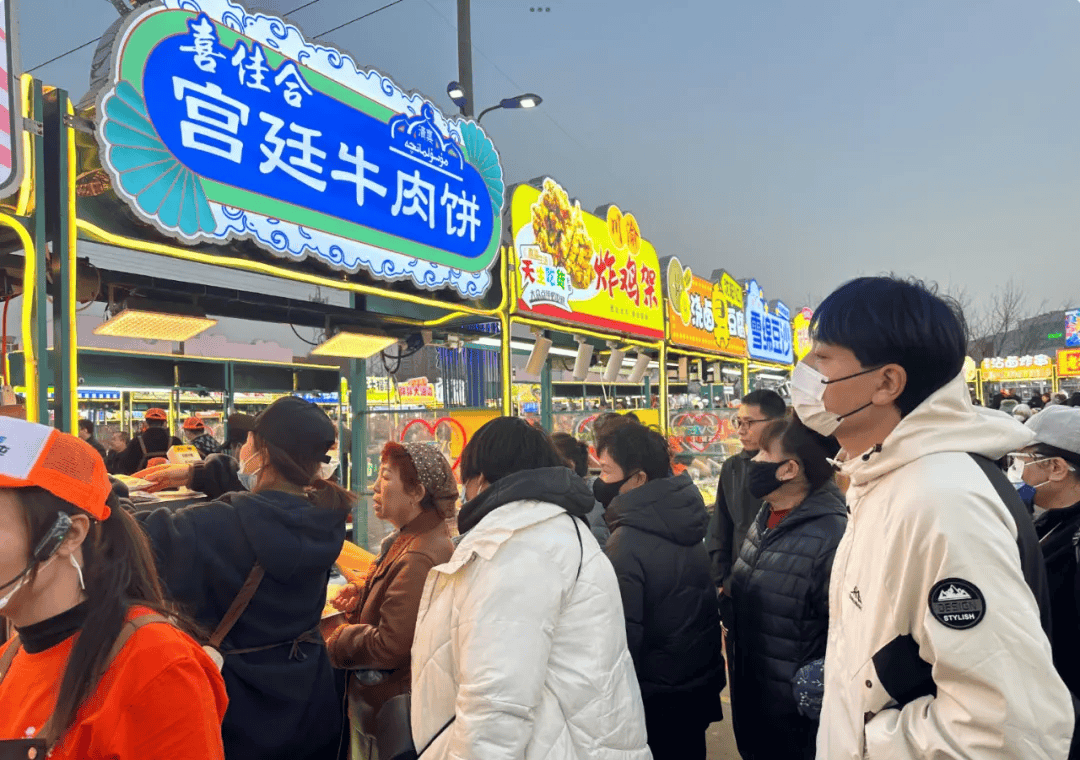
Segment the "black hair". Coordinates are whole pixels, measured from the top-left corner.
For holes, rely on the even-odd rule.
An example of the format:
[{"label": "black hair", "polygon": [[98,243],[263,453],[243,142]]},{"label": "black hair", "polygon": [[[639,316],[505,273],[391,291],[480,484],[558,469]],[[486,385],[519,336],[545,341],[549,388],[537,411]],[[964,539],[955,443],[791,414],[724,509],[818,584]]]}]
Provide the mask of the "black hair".
[{"label": "black hair", "polygon": [[775,420],[765,425],[761,435],[761,446],[764,450],[777,442],[783,455],[797,459],[809,485],[810,493],[814,493],[833,478],[833,469],[826,458],[831,454],[835,455],[839,447],[829,446],[829,440],[806,427],[795,415],[789,418]]},{"label": "black hair", "polygon": [[1034,454],[1039,458],[1052,458],[1059,457],[1075,468],[1076,472],[1071,473],[1080,480],[1080,454],[1075,453],[1065,449],[1042,443],[1034,443]]},{"label": "black hair", "polygon": [[896,403],[902,416],[906,416],[931,395],[956,377],[961,371],[967,351],[967,328],[962,311],[955,300],[938,294],[936,289],[917,279],[890,277],[862,277],[849,281],[830,294],[818,308],[811,321],[810,336],[816,342],[837,346],[851,350],[864,369],[896,363],[906,371],[907,382]]},{"label": "black hair", "polygon": [[149,428],[164,428],[168,425],[166,420],[152,419],[144,419],[144,421]]},{"label": "black hair", "polygon": [[670,470],[670,455],[668,441],[659,433],[640,425],[627,424],[608,429],[598,442],[597,449],[598,454],[606,453],[622,469],[624,476],[629,476],[637,472],[644,472],[649,481],[667,477]]},{"label": "black hair", "polygon": [[764,415],[769,419],[780,419],[786,414],[787,408],[783,398],[775,391],[768,389],[758,389],[742,397],[742,405],[753,405],[759,407]]},{"label": "black hair", "polygon": [[[88,613],[80,633],[72,648],[58,686],[56,707],[51,717],[41,729],[39,735],[51,749],[74,723],[78,711],[94,693],[99,683],[109,652],[120,633],[132,605],[139,605],[170,618],[176,626],[199,639],[205,634],[178,611],[166,597],[156,569],[153,551],[146,535],[114,493],[107,500],[111,513],[105,521],[92,520],[88,534],[81,546]],[[32,547],[43,538],[61,512],[70,515],[85,514],[80,509],[39,487],[29,487],[13,491],[23,511]],[[36,577],[36,566],[31,577]]]},{"label": "black hair", "polygon": [[604,412],[597,416],[592,425],[594,440],[598,440],[603,433],[606,426],[615,420],[622,419],[621,415],[615,412]]},{"label": "black hair", "polygon": [[309,501],[321,507],[348,514],[358,501],[356,495],[332,481],[322,478],[319,473],[323,462],[322,457],[312,450],[304,457],[287,452],[279,446],[254,433],[253,443],[256,452],[262,454],[264,465],[268,465],[280,476],[293,485],[303,488]]},{"label": "black hair", "polygon": [[466,444],[461,454],[460,471],[462,483],[482,475],[489,485],[509,475],[522,471],[550,467],[566,467],[566,461],[544,431],[517,417],[500,417],[490,421],[481,427]]},{"label": "black hair", "polygon": [[94,423],[90,420],[86,419],[79,419],[78,422],[79,429],[87,432],[92,438],[95,432],[95,427]]},{"label": "black hair", "polygon": [[576,439],[568,433],[558,432],[551,436],[552,442],[569,464],[571,468],[581,477],[585,477],[588,473],[588,460],[589,452],[587,444]]},{"label": "black hair", "polygon": [[634,411],[630,411],[621,416],[630,421],[634,423],[641,424],[639,417],[638,417]]}]

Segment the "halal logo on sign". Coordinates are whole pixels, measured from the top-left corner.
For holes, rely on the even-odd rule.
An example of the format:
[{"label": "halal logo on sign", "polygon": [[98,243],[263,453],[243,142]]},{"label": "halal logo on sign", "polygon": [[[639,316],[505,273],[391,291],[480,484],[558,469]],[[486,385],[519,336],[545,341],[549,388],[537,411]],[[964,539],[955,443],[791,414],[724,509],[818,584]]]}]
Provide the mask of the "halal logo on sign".
[{"label": "halal logo on sign", "polygon": [[986,604],[983,595],[973,583],[957,578],[949,578],[938,583],[930,590],[929,603],[931,614],[942,624],[952,629],[961,630],[972,628],[982,620],[985,614]]}]

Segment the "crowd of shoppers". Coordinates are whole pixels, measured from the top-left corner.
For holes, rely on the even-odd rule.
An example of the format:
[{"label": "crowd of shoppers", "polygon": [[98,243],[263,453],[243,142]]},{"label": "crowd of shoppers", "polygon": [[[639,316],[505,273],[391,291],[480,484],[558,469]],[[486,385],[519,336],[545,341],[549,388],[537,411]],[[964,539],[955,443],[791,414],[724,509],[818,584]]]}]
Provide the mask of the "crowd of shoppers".
[{"label": "crowd of shoppers", "polygon": [[[489,421],[466,441],[456,475],[444,453],[431,443],[383,443],[373,497],[374,513],[394,527],[363,579],[324,604],[355,497],[324,478],[337,428],[317,406],[291,396],[277,401],[256,418],[231,417],[224,452],[212,451],[199,420],[187,420],[184,433],[206,458],[197,464],[148,466],[174,445],[161,410],[150,410],[136,439],[97,442],[89,422],[74,435],[0,416],[0,614],[17,634],[0,649],[0,757],[111,758],[492,759],[705,760],[708,725],[729,717],[744,760],[782,759],[1079,758],[1074,735],[1080,661],[1073,642],[1080,631],[1080,411],[1049,396],[995,398],[996,411],[973,406],[964,378],[965,326],[956,306],[919,282],[873,276],[848,282],[822,302],[810,325],[813,348],[791,375],[791,410],[776,392],[759,390],[744,396],[733,421],[743,450],[723,463],[712,517],[688,474],[675,474],[667,440],[629,415],[606,414],[596,423],[594,446],[507,416]],[[209,495],[209,501],[182,510],[137,511],[106,472],[106,461],[161,488],[188,486]],[[725,717],[720,694],[730,681],[730,715]],[[1016,486],[1029,489],[1034,520]]]}]

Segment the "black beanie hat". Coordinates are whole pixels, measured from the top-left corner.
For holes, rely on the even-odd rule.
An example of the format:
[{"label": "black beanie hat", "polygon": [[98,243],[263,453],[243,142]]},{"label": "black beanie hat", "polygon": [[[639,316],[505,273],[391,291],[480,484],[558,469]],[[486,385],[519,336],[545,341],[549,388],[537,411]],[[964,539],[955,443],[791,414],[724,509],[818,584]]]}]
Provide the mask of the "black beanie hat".
[{"label": "black beanie hat", "polygon": [[325,412],[315,404],[294,396],[286,396],[277,400],[257,416],[254,427],[254,433],[264,440],[280,448],[299,462],[317,460],[329,463],[327,452],[335,443],[337,429]]},{"label": "black beanie hat", "polygon": [[233,413],[228,416],[227,421],[227,439],[226,444],[230,446],[235,445],[243,445],[247,439],[249,432],[254,431],[255,417],[241,413]]}]

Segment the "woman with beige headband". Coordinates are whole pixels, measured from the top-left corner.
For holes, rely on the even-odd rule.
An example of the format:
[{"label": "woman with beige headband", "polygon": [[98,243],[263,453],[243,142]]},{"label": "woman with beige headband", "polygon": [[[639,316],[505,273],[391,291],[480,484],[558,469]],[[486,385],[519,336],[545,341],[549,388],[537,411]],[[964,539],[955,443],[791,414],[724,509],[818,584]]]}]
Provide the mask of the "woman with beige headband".
[{"label": "woman with beige headband", "polygon": [[327,634],[327,646],[334,667],[351,670],[349,682],[349,715],[352,725],[350,758],[369,760],[375,757],[376,716],[387,701],[410,690],[410,654],[423,587],[430,568],[448,561],[454,552],[446,520],[453,514],[458,497],[458,487],[449,463],[433,443],[389,443],[382,449],[380,473],[374,487],[374,509],[376,516],[393,524],[396,529],[385,541],[363,584],[346,588],[333,604],[345,613],[345,622]]}]

